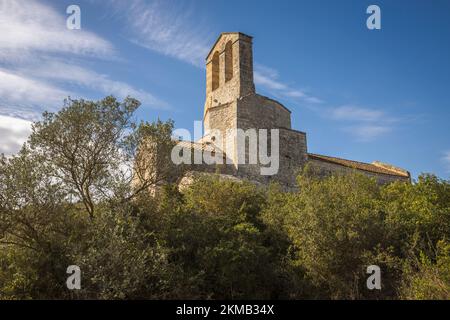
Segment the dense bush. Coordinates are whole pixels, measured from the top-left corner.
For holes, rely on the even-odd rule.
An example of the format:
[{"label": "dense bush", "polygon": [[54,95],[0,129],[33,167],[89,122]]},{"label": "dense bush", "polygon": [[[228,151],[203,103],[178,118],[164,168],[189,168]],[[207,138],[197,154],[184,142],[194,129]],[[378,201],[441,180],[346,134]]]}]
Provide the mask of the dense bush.
[{"label": "dense bush", "polygon": [[[45,114],[43,121],[35,124],[30,139],[16,156],[0,158],[0,298],[7,299],[292,299],[450,299],[450,182],[431,175],[422,175],[412,184],[396,182],[382,187],[366,176],[355,174],[318,179],[308,167],[298,176],[298,192],[284,193],[276,184],[265,187],[223,179],[213,176],[199,178],[181,193],[174,184],[161,182],[174,181],[177,171],[167,165],[167,158],[155,159],[160,170],[148,174],[149,167],[136,168],[135,158],[144,159],[139,141],[153,141],[145,145],[147,154],[171,147],[171,122],[134,123],[131,116],[140,103],[130,98],[121,103],[110,96],[98,102],[70,101],[59,114]],[[82,270],[81,290],[67,290],[66,285],[66,267],[77,264]],[[381,268],[382,290],[368,290],[366,267],[377,264]]]},{"label": "dense bush", "polygon": [[450,245],[441,240],[437,245],[436,256],[432,259],[424,254],[421,255],[414,265],[405,267],[404,283],[400,291],[400,297],[406,299],[441,299],[450,300]]}]

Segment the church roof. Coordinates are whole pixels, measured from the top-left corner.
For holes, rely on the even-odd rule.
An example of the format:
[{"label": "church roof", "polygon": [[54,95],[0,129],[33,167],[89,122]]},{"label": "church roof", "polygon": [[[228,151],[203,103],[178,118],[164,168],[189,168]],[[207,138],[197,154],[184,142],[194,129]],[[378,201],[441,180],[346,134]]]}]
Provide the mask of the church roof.
[{"label": "church roof", "polygon": [[[387,164],[376,161],[372,163],[368,163],[345,159],[341,158],[322,155],[310,153],[308,153],[308,158],[311,160],[321,161],[330,163],[350,168],[364,171],[378,174],[382,174],[406,178],[410,178],[410,173],[407,171],[397,167]],[[209,142],[202,142],[202,143],[190,141],[180,141],[176,144],[183,148],[192,149],[200,151],[217,152],[222,152],[223,156],[226,157],[226,154],[216,146]]]},{"label": "church roof", "polygon": [[367,163],[356,161],[316,154],[308,153],[308,158],[314,160],[322,161],[331,163],[339,165],[346,167],[360,170],[379,174],[383,174],[408,178],[410,178],[410,173],[407,171],[388,164],[386,164],[376,161],[372,163]]}]

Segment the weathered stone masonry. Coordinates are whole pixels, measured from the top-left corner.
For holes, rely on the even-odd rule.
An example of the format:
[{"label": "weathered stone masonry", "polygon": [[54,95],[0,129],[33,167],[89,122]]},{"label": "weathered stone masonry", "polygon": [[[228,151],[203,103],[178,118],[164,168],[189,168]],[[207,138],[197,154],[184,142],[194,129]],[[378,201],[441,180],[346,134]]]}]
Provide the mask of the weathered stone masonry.
[{"label": "weathered stone masonry", "polygon": [[[201,150],[206,146],[220,151],[225,149],[225,144],[231,142],[224,139],[222,145],[218,145],[212,132],[218,130],[223,133],[230,129],[279,129],[279,170],[277,174],[272,176],[264,176],[260,174],[261,164],[238,164],[238,146],[233,150],[227,150],[226,157],[232,160],[231,165],[221,167],[222,173],[240,178],[246,179],[265,184],[271,181],[275,181],[288,188],[295,187],[295,178],[299,170],[308,163],[315,167],[320,175],[326,175],[337,172],[347,173],[355,170],[376,178],[381,184],[397,180],[410,181],[409,172],[393,166],[377,162],[371,164],[320,155],[308,154],[306,133],[291,128],[291,111],[277,101],[260,95],[256,93],[253,78],[253,66],[252,37],[241,33],[234,33],[222,33],[216,41],[206,59],[206,96],[203,119],[205,134],[203,138],[189,146]],[[191,166],[193,171],[202,172],[214,172],[209,164]],[[246,157],[250,151],[245,147]]]}]

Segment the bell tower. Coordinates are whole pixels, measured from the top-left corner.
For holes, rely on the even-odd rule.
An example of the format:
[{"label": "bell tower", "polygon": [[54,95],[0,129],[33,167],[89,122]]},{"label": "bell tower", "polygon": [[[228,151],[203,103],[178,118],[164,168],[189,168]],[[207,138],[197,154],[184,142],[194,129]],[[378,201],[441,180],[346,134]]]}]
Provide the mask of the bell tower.
[{"label": "bell tower", "polygon": [[[277,101],[260,95],[255,92],[253,69],[252,37],[238,32],[234,33],[222,33],[213,46],[206,59],[206,95],[203,120],[204,128],[204,135],[198,142],[202,143],[202,148],[207,146],[224,152],[228,164],[233,164],[227,169],[232,169],[234,175],[265,183],[273,180],[295,186],[296,170],[307,161],[306,134],[295,130],[291,129],[291,111]],[[265,147],[274,162],[267,163],[266,158],[260,158]],[[268,168],[274,172],[267,176]]]},{"label": "bell tower", "polygon": [[206,118],[210,109],[218,106],[222,106],[233,102],[242,97],[255,93],[255,89],[253,75],[252,37],[238,32],[232,33],[222,33],[216,41],[206,59],[206,98],[204,110],[205,131],[209,122]]}]

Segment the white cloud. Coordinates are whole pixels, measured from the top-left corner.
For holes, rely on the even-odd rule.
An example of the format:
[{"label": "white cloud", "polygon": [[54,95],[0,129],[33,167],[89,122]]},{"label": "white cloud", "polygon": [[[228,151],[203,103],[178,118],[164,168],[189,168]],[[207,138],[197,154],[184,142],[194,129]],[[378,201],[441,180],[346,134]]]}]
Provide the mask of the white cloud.
[{"label": "white cloud", "polygon": [[314,97],[309,96],[305,98],[305,101],[315,104],[318,104],[323,103],[323,100],[319,99],[320,98]]},{"label": "white cloud", "polygon": [[360,124],[362,125],[357,125],[346,127],[345,126],[344,130],[350,133],[354,136],[356,140],[363,142],[368,142],[373,140],[391,131],[392,129],[391,127],[383,125],[369,124]]},{"label": "white cloud", "polygon": [[41,80],[38,80],[3,69],[0,69],[0,112],[4,114],[10,114],[19,113],[22,109],[24,112],[24,118],[33,118],[33,113],[41,113],[43,110],[48,109],[53,110],[58,104],[62,102],[62,99],[70,94],[69,92],[61,89]]},{"label": "white cloud", "polygon": [[279,80],[279,75],[277,70],[259,64],[255,64],[254,78],[255,84],[261,86],[269,91],[276,96],[284,98],[289,98],[296,99],[313,104],[318,104],[323,102],[322,100],[316,97],[311,96],[305,92],[301,90],[293,88],[287,84]]},{"label": "white cloud", "polygon": [[381,119],[386,116],[384,112],[380,110],[369,109],[353,106],[342,106],[336,108],[332,110],[332,114],[331,115],[334,119],[338,120],[357,121],[377,121]]},{"label": "white cloud", "polygon": [[350,133],[358,141],[366,142],[374,140],[394,130],[392,124],[400,120],[391,116],[384,111],[379,109],[366,108],[352,105],[345,105],[334,108],[329,108],[326,113],[328,117],[334,120],[347,123],[343,128],[343,130]]},{"label": "white cloud", "polygon": [[444,157],[443,155],[442,159],[444,162],[446,166],[447,172],[450,173],[450,151],[446,151],[445,153],[444,151]]},{"label": "white cloud", "polygon": [[12,117],[4,116],[0,115],[0,154],[2,153],[8,156],[15,153],[19,151],[23,143],[24,143],[31,132],[31,122],[25,120]]},{"label": "white cloud", "polygon": [[[288,90],[288,87],[284,84],[275,79],[270,76],[265,75],[256,70],[255,69],[254,76],[254,80],[256,85],[260,85],[269,89],[278,91],[283,91]],[[302,95],[303,97],[303,92]]]},{"label": "white cloud", "polygon": [[[278,79],[279,77],[279,72],[275,69],[256,63],[255,62],[255,67],[257,71],[258,75],[264,78],[274,79]],[[281,85],[282,88],[286,88],[285,85],[281,84],[276,84],[276,87],[279,87]]]},{"label": "white cloud", "polygon": [[112,94],[120,98],[124,98],[129,95],[141,101],[143,105],[160,109],[165,109],[169,107],[168,103],[157,98],[150,93],[143,90],[136,89],[128,84],[123,82],[110,79],[107,75],[101,74],[77,65],[71,64],[56,60],[52,60],[38,65],[27,68],[27,73],[34,76],[50,80],[56,80],[79,85],[88,88],[92,90],[99,91],[107,95]]},{"label": "white cloud", "polygon": [[124,82],[112,80],[106,75],[99,74],[84,67],[68,62],[61,62],[62,56],[67,61],[81,58],[83,62],[87,58],[117,59],[115,49],[110,42],[91,32],[84,30],[70,30],[66,28],[65,12],[58,12],[50,6],[34,0],[23,2],[8,0],[0,0],[0,114],[32,120],[36,120],[44,110],[55,111],[69,94],[73,99],[82,95],[66,88],[70,85],[75,84],[82,88],[86,88],[107,95],[113,94],[120,98],[130,95],[140,100],[144,106],[150,106],[156,108],[167,108],[168,104],[146,91],[138,89]]},{"label": "white cloud", "polygon": [[0,0],[0,60],[11,62],[26,59],[32,59],[35,53],[57,53],[83,55],[105,57],[110,57],[115,55],[113,45],[104,39],[90,32],[83,29],[79,30],[70,30],[66,28],[66,21],[64,17],[49,6],[43,4],[33,0],[29,0],[25,2],[12,0]]},{"label": "white cloud", "polygon": [[172,4],[171,1],[153,1],[149,3],[139,0],[131,1],[111,1],[115,6],[119,16],[125,19],[128,28],[129,36],[129,40],[138,45],[165,55],[170,56],[199,67],[203,67],[206,56],[210,48],[210,44],[213,40],[213,36],[207,27],[198,21],[193,22],[191,18],[191,10],[180,5],[180,3]]}]

